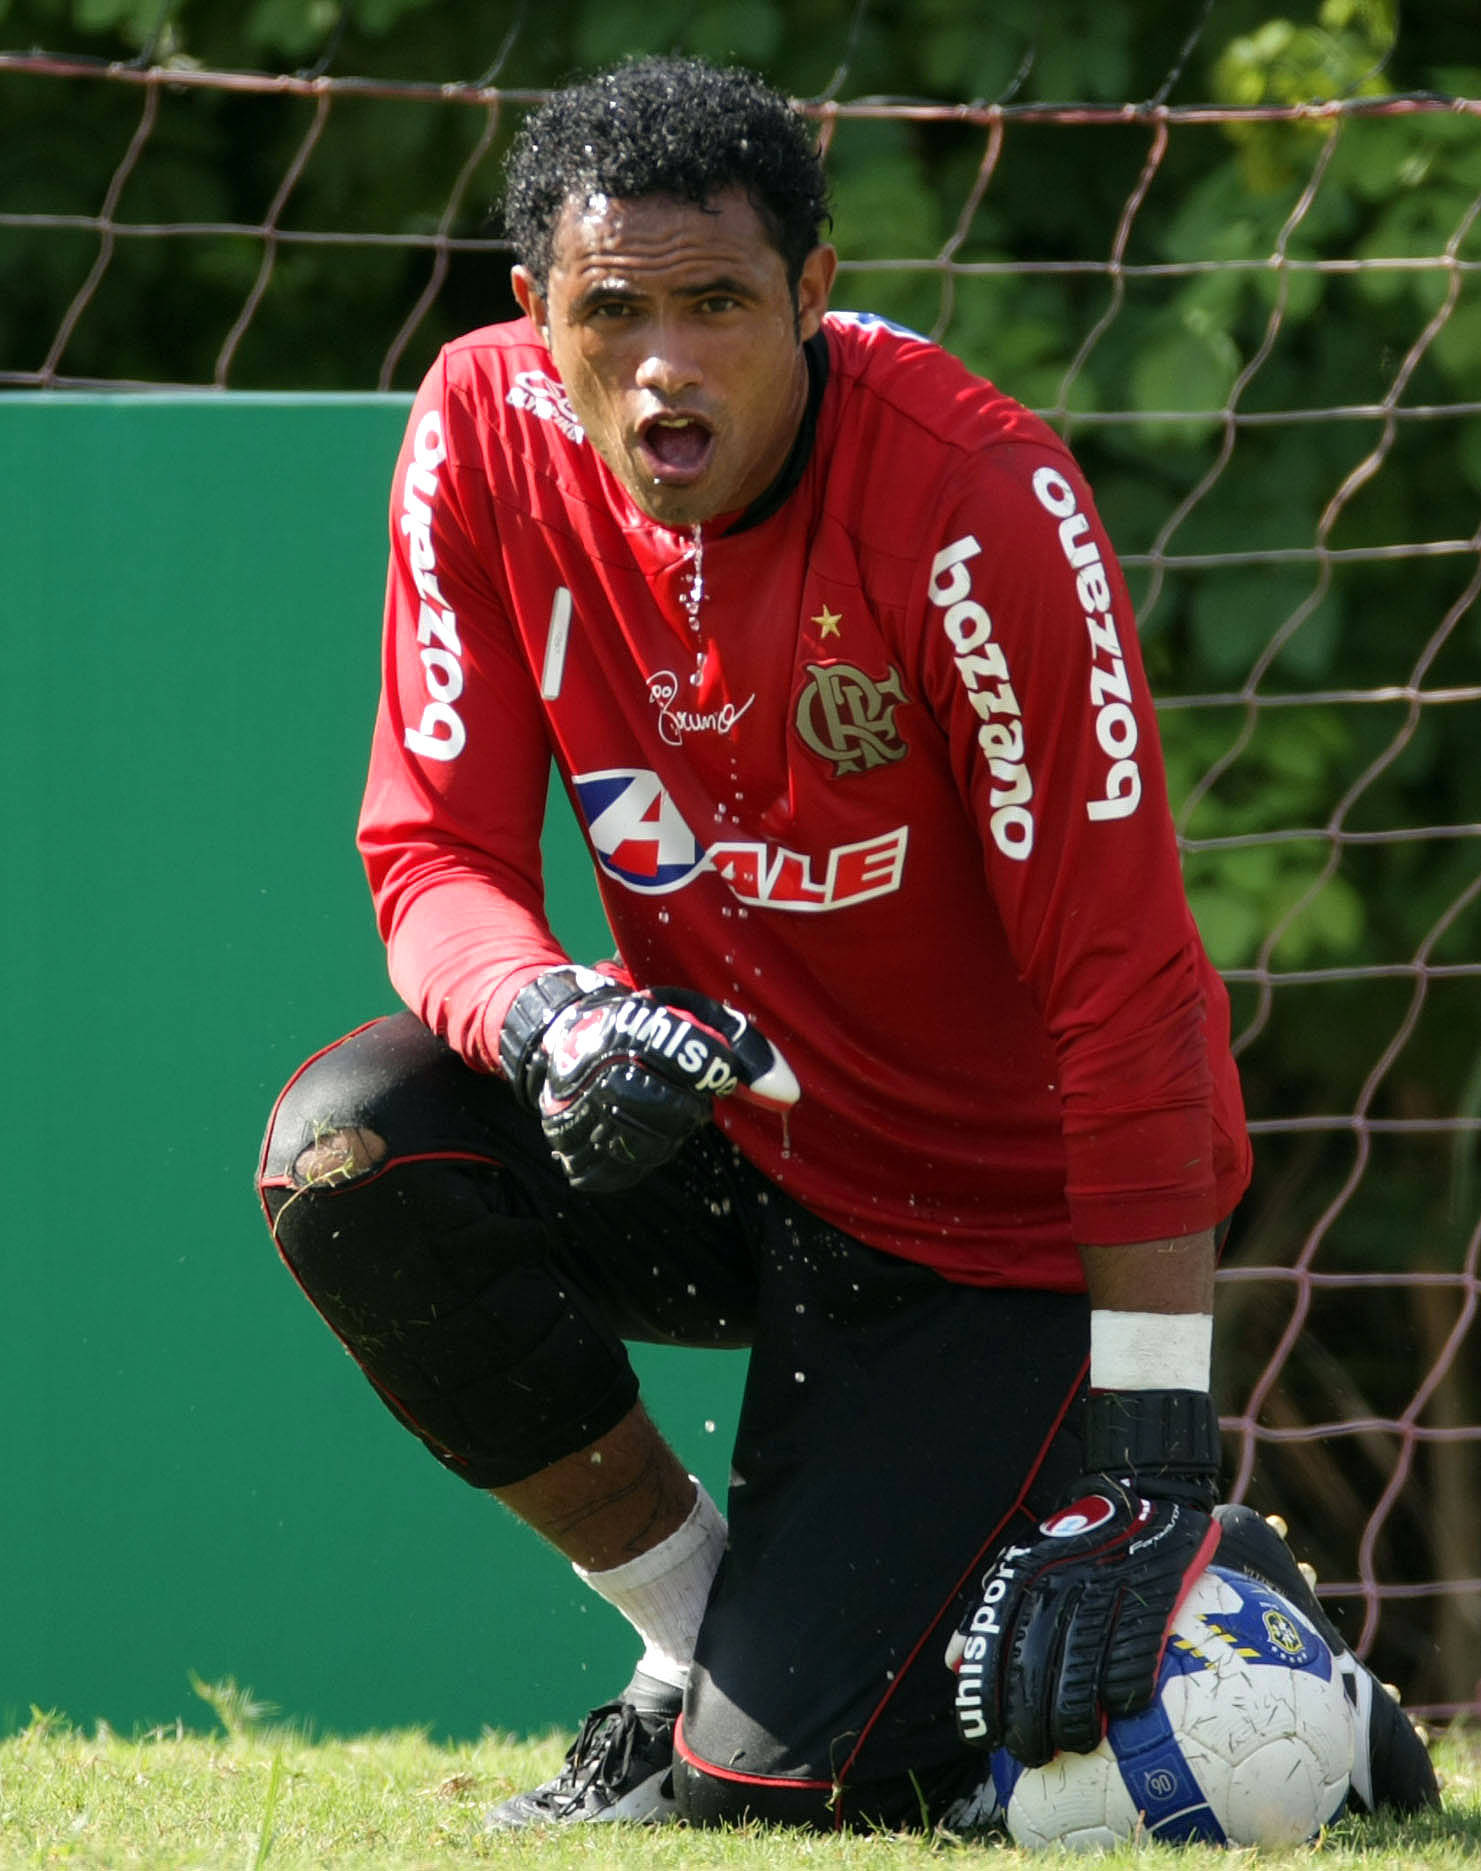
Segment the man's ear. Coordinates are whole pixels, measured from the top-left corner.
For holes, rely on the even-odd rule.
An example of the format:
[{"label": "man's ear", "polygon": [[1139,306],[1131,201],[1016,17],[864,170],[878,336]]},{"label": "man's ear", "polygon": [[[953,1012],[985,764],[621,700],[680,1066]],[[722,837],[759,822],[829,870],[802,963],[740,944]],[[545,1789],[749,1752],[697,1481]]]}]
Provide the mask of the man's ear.
[{"label": "man's ear", "polygon": [[837,252],[831,245],[824,244],[813,248],[804,261],[797,289],[798,328],[801,339],[805,341],[815,335],[826,311],[837,267]]},{"label": "man's ear", "polygon": [[522,264],[513,266],[511,273],[511,286],[514,296],[522,311],[535,326],[548,348],[549,340],[546,301],[532,273]]}]

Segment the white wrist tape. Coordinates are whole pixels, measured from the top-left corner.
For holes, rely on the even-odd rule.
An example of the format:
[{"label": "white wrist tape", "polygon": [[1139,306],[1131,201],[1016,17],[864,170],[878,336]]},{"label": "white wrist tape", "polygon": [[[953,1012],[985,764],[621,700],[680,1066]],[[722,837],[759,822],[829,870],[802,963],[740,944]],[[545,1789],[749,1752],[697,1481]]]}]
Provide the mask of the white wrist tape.
[{"label": "white wrist tape", "polygon": [[1090,1324],[1090,1387],[1094,1390],[1137,1390],[1170,1389],[1206,1391],[1210,1388],[1213,1319],[1209,1313],[1166,1314],[1092,1309]]}]

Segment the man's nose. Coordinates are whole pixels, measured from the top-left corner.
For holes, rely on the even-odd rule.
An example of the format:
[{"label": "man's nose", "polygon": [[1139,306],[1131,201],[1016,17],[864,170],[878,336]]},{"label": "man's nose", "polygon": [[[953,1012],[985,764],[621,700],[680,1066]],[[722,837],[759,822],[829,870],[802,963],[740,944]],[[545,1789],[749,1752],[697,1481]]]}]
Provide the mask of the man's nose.
[{"label": "man's nose", "polygon": [[636,381],[639,388],[666,398],[672,398],[702,382],[702,370],[693,350],[672,326],[664,325],[655,330],[646,354],[638,366]]}]

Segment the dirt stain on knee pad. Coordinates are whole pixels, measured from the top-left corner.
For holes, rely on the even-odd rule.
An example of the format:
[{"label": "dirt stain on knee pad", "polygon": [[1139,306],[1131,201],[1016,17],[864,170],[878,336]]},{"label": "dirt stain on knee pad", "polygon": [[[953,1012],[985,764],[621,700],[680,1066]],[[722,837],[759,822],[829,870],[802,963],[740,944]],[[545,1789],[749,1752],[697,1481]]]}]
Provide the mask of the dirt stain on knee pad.
[{"label": "dirt stain on knee pad", "polygon": [[299,1189],[341,1186],[373,1171],[383,1163],[388,1153],[388,1146],[382,1137],[365,1127],[340,1125],[324,1119],[313,1126],[313,1141],[294,1159],[290,1172],[292,1183]]}]

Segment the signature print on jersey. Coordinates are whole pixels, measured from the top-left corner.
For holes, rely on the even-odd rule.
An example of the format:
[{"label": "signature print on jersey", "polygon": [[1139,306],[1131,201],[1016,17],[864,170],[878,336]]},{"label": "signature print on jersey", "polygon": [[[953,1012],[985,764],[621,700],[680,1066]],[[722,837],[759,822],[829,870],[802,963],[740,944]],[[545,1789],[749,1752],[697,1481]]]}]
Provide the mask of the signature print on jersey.
[{"label": "signature print on jersey", "polygon": [[834,910],[897,891],[901,886],[909,834],[907,825],[815,855],[750,840],[724,840],[702,848],[654,772],[641,769],[611,769],[573,777],[573,785],[601,870],[627,888],[645,894],[664,894],[683,888],[708,869],[720,875],[740,901],[783,910],[813,912]]},{"label": "signature print on jersey", "polygon": [[892,666],[878,682],[852,664],[840,661],[807,664],[808,681],[799,695],[794,718],[798,735],[809,749],[833,763],[835,777],[861,772],[902,759],[910,750],[895,724],[896,708],[908,700],[899,671]]},{"label": "signature print on jersey", "polygon": [[687,734],[702,733],[729,734],[756,700],[754,693],[741,703],[726,702],[717,708],[704,711],[685,710],[674,706],[682,690],[675,672],[664,670],[648,676],[648,697],[657,709],[659,735],[670,746],[680,746]]}]

